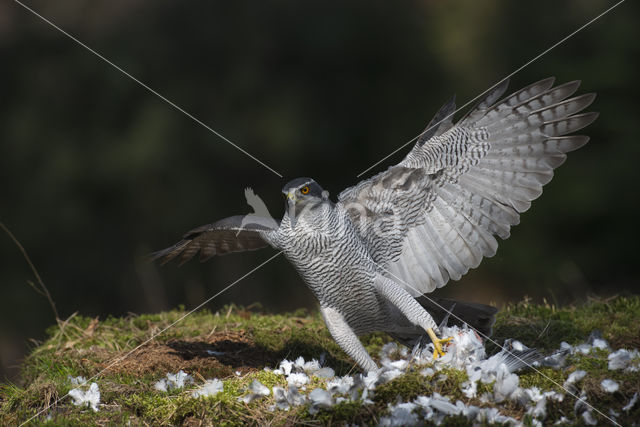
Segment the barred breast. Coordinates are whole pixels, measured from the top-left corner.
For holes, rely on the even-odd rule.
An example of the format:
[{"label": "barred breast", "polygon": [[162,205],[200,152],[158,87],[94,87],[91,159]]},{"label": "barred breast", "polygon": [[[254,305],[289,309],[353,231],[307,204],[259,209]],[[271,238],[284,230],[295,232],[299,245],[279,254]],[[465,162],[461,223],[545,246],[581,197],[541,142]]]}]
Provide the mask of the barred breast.
[{"label": "barred breast", "polygon": [[377,296],[374,287],[374,280],[376,273],[376,266],[345,211],[341,208],[328,202],[311,209],[305,209],[296,219],[295,228],[285,213],[274,244],[281,249],[319,301],[321,305],[331,307],[339,311],[356,334],[360,334],[385,329],[385,325],[389,323],[387,304]]}]

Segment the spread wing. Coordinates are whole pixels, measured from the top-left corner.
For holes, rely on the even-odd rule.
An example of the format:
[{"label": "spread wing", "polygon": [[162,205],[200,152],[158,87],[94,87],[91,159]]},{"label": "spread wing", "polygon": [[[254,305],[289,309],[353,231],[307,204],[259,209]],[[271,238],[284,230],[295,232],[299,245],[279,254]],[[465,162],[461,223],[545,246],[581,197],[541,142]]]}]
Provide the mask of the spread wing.
[{"label": "spread wing", "polygon": [[376,262],[386,269],[388,275],[397,277],[405,288],[414,295],[429,292],[446,284],[450,278],[457,280],[471,268],[477,267],[483,258],[493,256],[498,248],[495,236],[505,239],[509,236],[511,226],[519,223],[519,214],[527,210],[553,176],[553,170],[564,162],[567,153],[584,145],[588,140],[588,136],[565,136],[588,125],[596,119],[597,113],[577,114],[594,101],[595,93],[569,98],[578,88],[581,82],[577,81],[553,87],[554,79],[549,78],[528,86],[498,102],[506,90],[507,83],[497,86],[462,119],[454,125],[451,119],[455,106],[453,101],[445,104],[402,162],[375,176],[343,191],[339,196],[339,205],[346,209]]},{"label": "spread wing", "polygon": [[185,234],[179,242],[168,248],[152,253],[150,257],[152,261],[160,259],[163,265],[180,255],[180,266],[192,258],[200,250],[200,261],[204,262],[216,255],[260,249],[270,245],[265,238],[267,234],[277,229],[278,225],[273,219],[251,215],[229,217],[211,224],[205,225],[194,229]]}]

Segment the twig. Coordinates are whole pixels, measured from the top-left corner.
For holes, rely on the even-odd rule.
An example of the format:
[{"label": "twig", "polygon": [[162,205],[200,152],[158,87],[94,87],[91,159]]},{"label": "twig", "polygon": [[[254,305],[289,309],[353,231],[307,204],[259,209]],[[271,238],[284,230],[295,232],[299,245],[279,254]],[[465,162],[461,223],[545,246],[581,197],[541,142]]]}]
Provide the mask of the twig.
[{"label": "twig", "polygon": [[551,322],[549,320],[546,325],[542,331],[538,336],[535,341],[536,342],[538,342],[543,335],[547,330],[549,327]]},{"label": "twig", "polygon": [[[67,335],[66,328],[72,318],[74,318],[78,313],[77,311],[72,314],[65,320],[64,320],[57,318],[57,320],[59,328],[58,332],[56,333],[56,337],[65,338],[69,341],[72,339]],[[57,344],[56,351],[60,348],[62,341],[62,339],[60,339]]]},{"label": "twig", "polygon": [[44,284],[38,272],[24,248],[21,244],[17,239],[5,225],[0,220],[0,226],[16,245],[20,250],[35,276],[37,281],[41,288],[40,290],[31,283],[32,287],[47,298],[55,316],[55,320],[58,322],[60,319],[54,302],[47,288]]}]

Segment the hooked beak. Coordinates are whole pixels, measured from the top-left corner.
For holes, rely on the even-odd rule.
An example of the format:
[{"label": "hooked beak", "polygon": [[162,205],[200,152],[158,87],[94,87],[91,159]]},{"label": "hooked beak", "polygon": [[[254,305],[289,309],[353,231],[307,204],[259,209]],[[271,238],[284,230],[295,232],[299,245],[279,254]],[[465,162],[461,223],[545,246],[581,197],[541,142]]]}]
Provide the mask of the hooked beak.
[{"label": "hooked beak", "polygon": [[286,194],[287,204],[287,208],[288,216],[289,216],[292,228],[295,228],[296,222],[295,210],[296,204],[297,199],[294,191],[291,191]]}]

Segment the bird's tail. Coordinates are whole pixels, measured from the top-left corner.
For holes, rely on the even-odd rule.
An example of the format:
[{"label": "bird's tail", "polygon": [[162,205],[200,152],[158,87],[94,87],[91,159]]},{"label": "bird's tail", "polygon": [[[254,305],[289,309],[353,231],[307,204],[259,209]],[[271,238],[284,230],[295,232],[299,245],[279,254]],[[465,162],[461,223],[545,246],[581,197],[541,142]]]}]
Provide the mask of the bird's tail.
[{"label": "bird's tail", "polygon": [[491,336],[492,332],[492,328],[495,322],[498,309],[492,306],[483,304],[458,301],[450,299],[427,297],[423,295],[415,299],[430,313],[437,325],[448,326],[456,325],[461,327],[465,323],[477,331],[486,336]]}]

